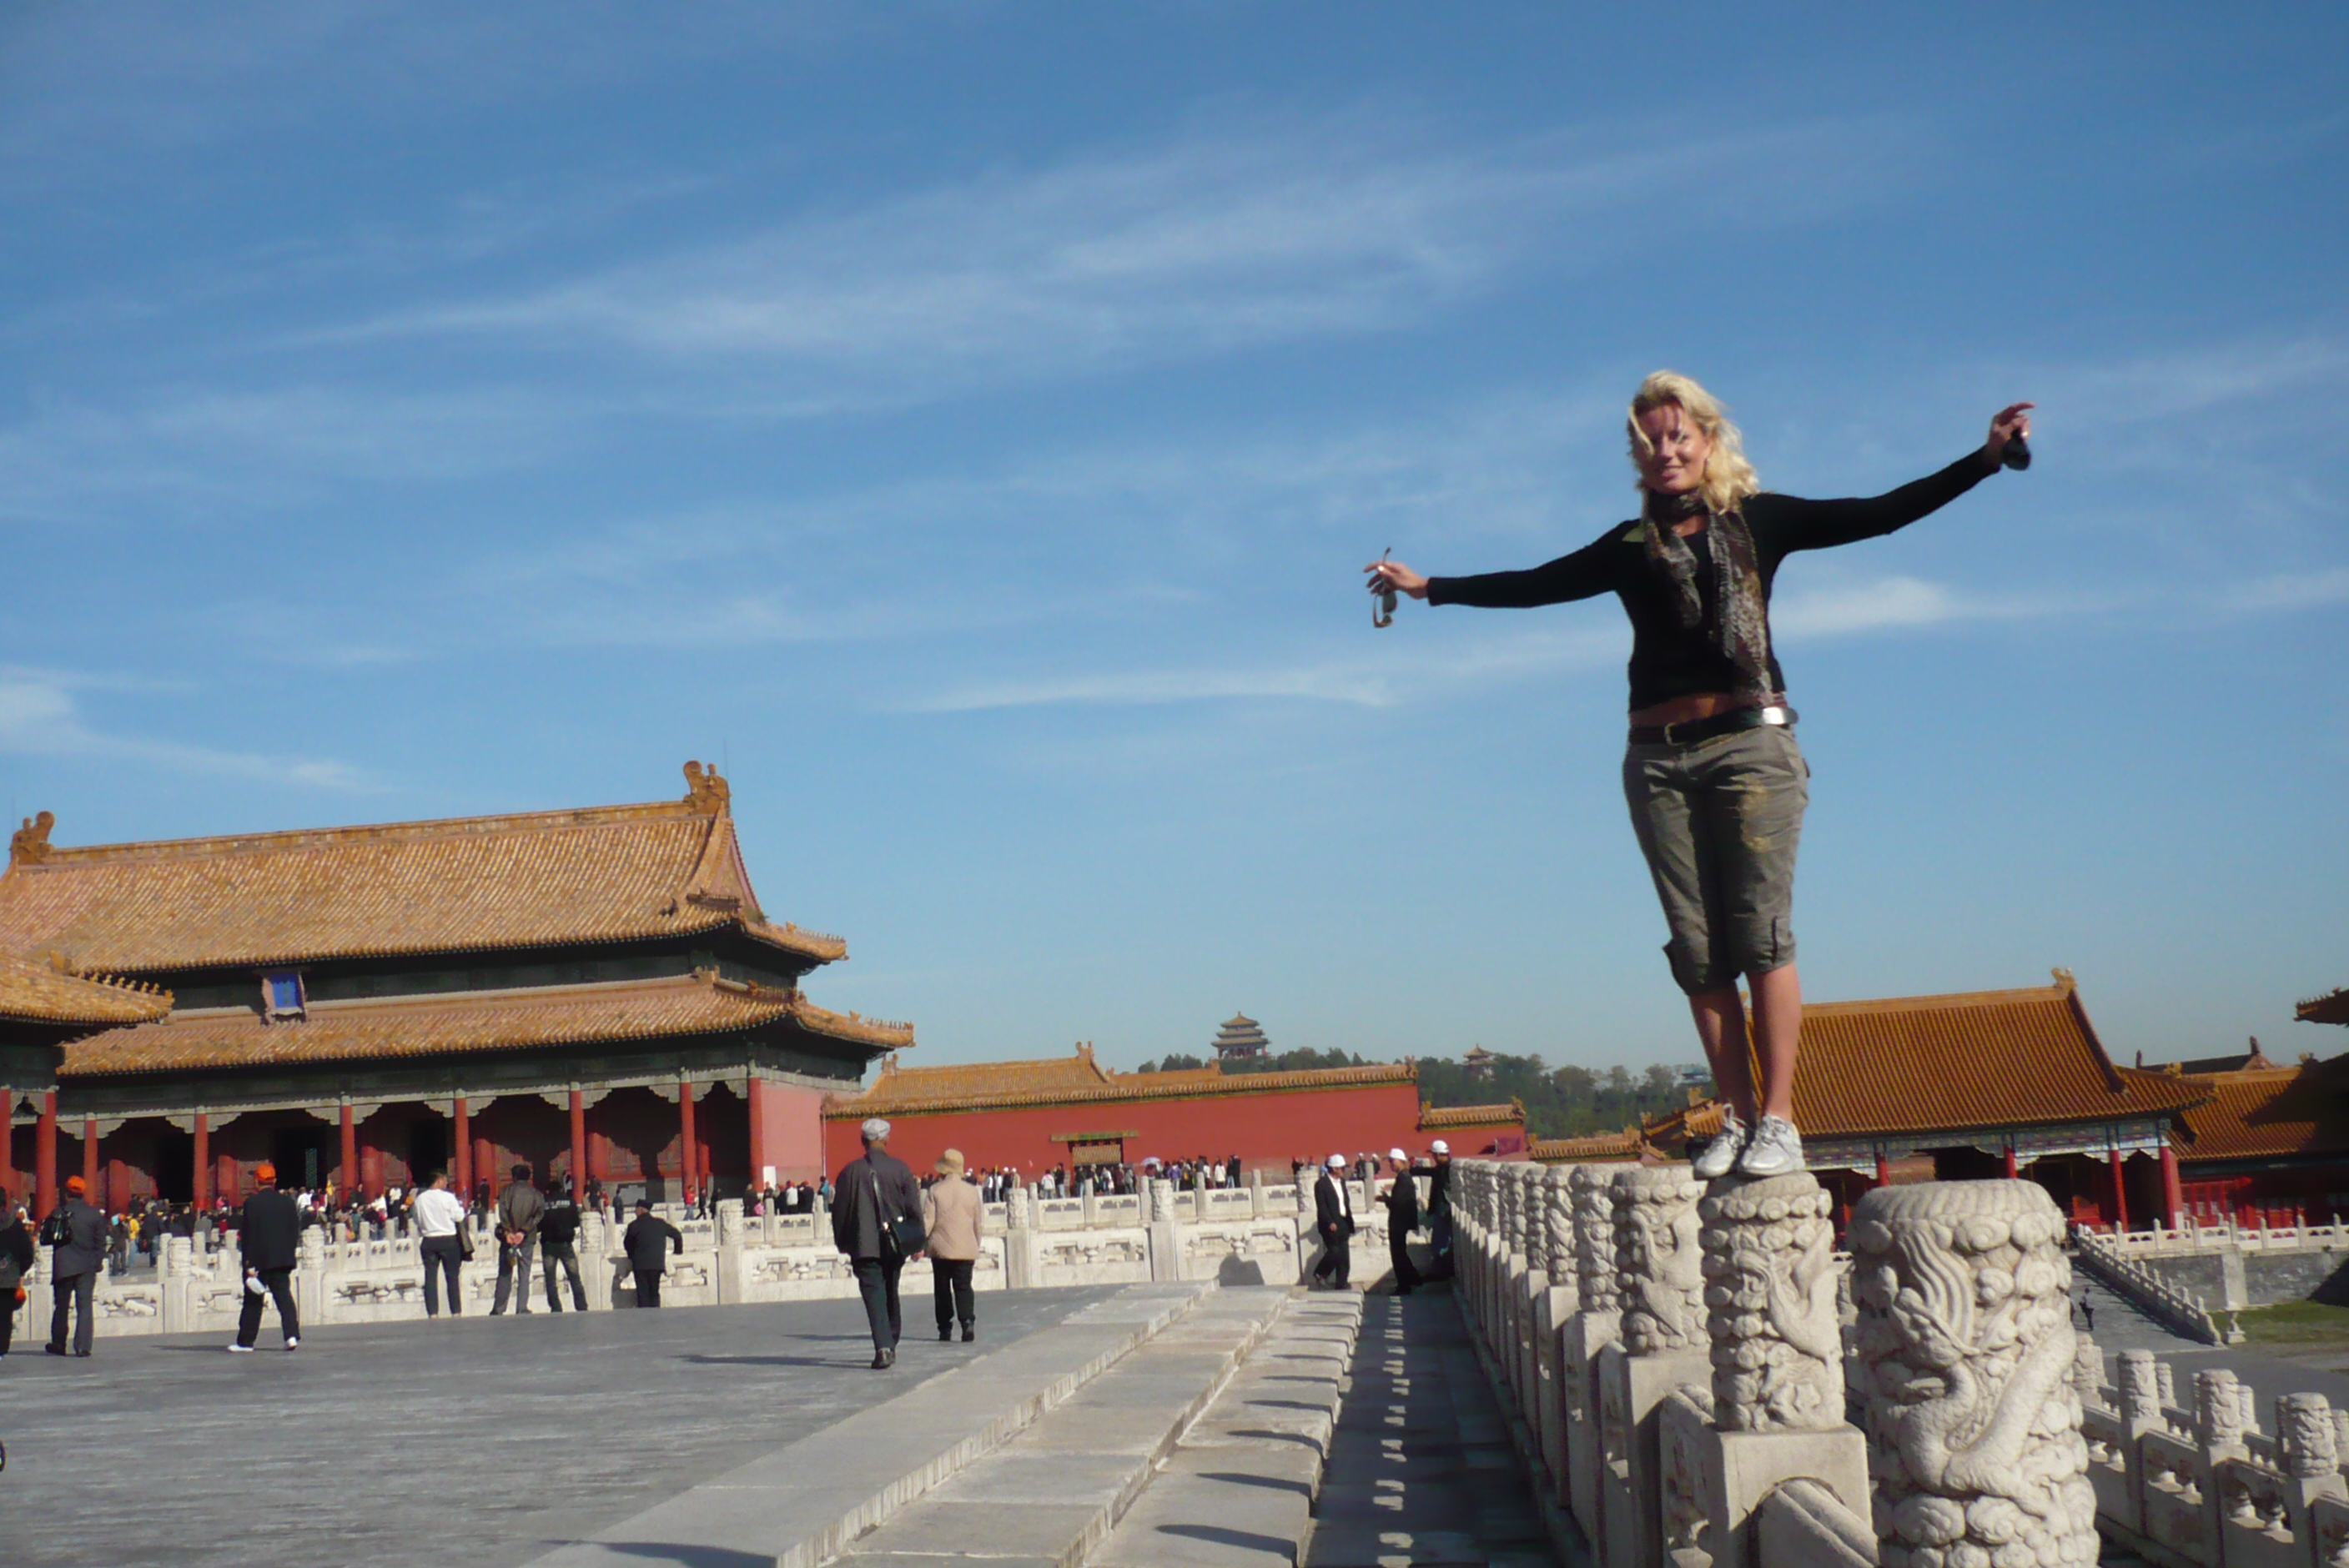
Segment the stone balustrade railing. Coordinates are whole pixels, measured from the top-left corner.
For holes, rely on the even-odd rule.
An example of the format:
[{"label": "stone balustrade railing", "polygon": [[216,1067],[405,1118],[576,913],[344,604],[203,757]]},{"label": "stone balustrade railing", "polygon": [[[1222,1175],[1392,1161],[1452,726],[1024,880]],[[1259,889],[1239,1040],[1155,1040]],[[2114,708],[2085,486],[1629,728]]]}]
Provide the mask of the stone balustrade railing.
[{"label": "stone balustrade railing", "polygon": [[[1150,1193],[1041,1199],[1024,1190],[983,1209],[983,1251],[973,1274],[978,1289],[1222,1277],[1238,1283],[1297,1284],[1318,1256],[1310,1189],[1258,1181],[1241,1187],[1184,1191],[1160,1181]],[[664,1281],[663,1306],[694,1306],[854,1295],[850,1262],[834,1249],[826,1213],[745,1215],[741,1202],[729,1201],[698,1219],[673,1204],[655,1211],[678,1226],[685,1240]],[[216,1244],[168,1237],[154,1267],[102,1273],[95,1298],[99,1335],[233,1331],[243,1299],[241,1260],[230,1232]],[[304,1325],[390,1321],[423,1316],[422,1265],[417,1239],[327,1241],[324,1230],[306,1230],[293,1283]],[[591,1311],[633,1306],[633,1280],[618,1250],[623,1221],[585,1214],[576,1247]],[[1388,1268],[1383,1211],[1357,1181],[1352,1262],[1358,1283],[1375,1282]],[[490,1228],[474,1221],[475,1256],[460,1272],[460,1297],[465,1313],[486,1312],[495,1300],[498,1247]],[[26,1284],[37,1309],[46,1312],[53,1260],[43,1248]],[[929,1290],[927,1264],[909,1264],[903,1288],[917,1296]],[[531,1290],[534,1308],[544,1305],[543,1257],[534,1259]]]},{"label": "stone balustrade railing", "polygon": [[2074,1236],[2075,1250],[2083,1267],[2171,1331],[2202,1343],[2215,1345],[2227,1342],[2200,1298],[2179,1289],[2134,1258],[2124,1254],[2106,1236],[2081,1231]]},{"label": "stone balustrade railing", "polygon": [[[1606,1568],[2052,1568],[2095,1562],[2097,1499],[2075,1377],[2064,1219],[2035,1183],[2002,1181],[1892,1187],[1867,1195],[1852,1218],[1849,1263],[1836,1252],[1828,1196],[1809,1175],[1699,1184],[1685,1165],[1565,1167],[1462,1161],[1454,1165],[1455,1264],[1462,1309],[1492,1377],[1515,1411],[1518,1441],[1538,1488]],[[2248,1445],[2230,1472],[2253,1513],[2274,1491]]]},{"label": "stone balustrade railing", "polygon": [[2175,1228],[2158,1226],[2143,1230],[2092,1233],[2110,1250],[2129,1257],[2193,1256],[2214,1251],[2232,1250],[2252,1253],[2315,1251],[2349,1249],[2349,1224],[2335,1223],[2271,1226],[2262,1222],[2254,1225],[2191,1223]]}]

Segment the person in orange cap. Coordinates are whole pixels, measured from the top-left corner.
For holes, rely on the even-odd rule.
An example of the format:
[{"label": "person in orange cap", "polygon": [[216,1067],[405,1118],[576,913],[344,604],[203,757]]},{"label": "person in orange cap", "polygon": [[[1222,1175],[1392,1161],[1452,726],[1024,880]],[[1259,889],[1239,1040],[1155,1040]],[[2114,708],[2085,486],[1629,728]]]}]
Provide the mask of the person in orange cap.
[{"label": "person in orange cap", "polygon": [[275,1301],[286,1351],[293,1351],[300,1346],[298,1315],[289,1279],[298,1260],[301,1215],[295,1201],[277,1189],[274,1167],[264,1161],[253,1172],[258,1188],[244,1204],[238,1234],[244,1284],[237,1339],[227,1348],[237,1354],[254,1350],[262,1321],[264,1294]]},{"label": "person in orange cap", "polygon": [[91,1356],[94,1332],[94,1291],[107,1246],[107,1223],[103,1213],[86,1200],[87,1185],[78,1174],[65,1181],[65,1199],[44,1223],[41,1240],[53,1247],[53,1315],[47,1354],[67,1356],[68,1313],[74,1310],[72,1354],[82,1357]]}]

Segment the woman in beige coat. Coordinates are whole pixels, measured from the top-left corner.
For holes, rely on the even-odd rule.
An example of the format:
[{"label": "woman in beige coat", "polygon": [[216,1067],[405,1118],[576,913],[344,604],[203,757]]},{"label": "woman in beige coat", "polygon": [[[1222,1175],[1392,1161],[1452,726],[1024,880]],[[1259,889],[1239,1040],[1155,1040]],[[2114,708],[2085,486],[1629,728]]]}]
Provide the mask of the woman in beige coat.
[{"label": "woman in beige coat", "polygon": [[951,1342],[957,1319],[965,1344],[976,1340],[973,1271],[980,1249],[983,1212],[980,1190],[965,1178],[966,1161],[958,1150],[947,1149],[935,1165],[939,1179],[931,1184],[925,1198],[928,1255],[933,1272],[936,1319],[940,1342]]}]

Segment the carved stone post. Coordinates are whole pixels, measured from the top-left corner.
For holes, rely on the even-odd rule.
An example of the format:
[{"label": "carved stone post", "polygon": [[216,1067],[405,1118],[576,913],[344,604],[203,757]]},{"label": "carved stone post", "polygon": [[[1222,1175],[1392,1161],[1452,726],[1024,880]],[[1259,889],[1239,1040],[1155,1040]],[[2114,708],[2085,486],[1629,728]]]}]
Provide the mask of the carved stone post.
[{"label": "carved stone post", "polygon": [[1669,1165],[1621,1168],[1610,1178],[1622,1342],[1599,1352],[1601,1499],[1605,1563],[1651,1564],[1661,1561],[1662,1539],[1659,1510],[1663,1494],[1656,1411],[1666,1397],[1683,1385],[1703,1386],[1710,1376],[1698,1201],[1703,1190],[1684,1162]]},{"label": "carved stone post", "polygon": [[1536,1298],[1547,1290],[1546,1255],[1547,1235],[1540,1212],[1537,1184],[1541,1167],[1519,1161],[1500,1167],[1508,1188],[1513,1229],[1507,1303],[1510,1329],[1508,1361],[1518,1407],[1529,1430],[1536,1429],[1537,1416]]},{"label": "carved stone post", "polygon": [[2104,1367],[2103,1353],[2087,1333],[2077,1333],[2075,1339],[2073,1381],[2075,1395],[2085,1406],[2104,1407]]},{"label": "carved stone post", "polygon": [[2309,1517],[2311,1505],[2320,1497],[2342,1498],[2349,1494],[2340,1470],[2341,1453],[2333,1410],[2322,1394],[2305,1393],[2282,1396],[2278,1400],[2277,1434],[2282,1465],[2288,1479],[2285,1492],[2286,1522],[2296,1542],[2308,1542],[2313,1534]]},{"label": "carved stone post", "polygon": [[1149,1181],[1149,1221],[1147,1228],[1152,1281],[1171,1282],[1180,1279],[1180,1248],[1177,1232],[1175,1183],[1169,1178],[1154,1178]]},{"label": "carved stone post", "polygon": [[1566,1439],[1568,1389],[1565,1331],[1576,1310],[1578,1293],[1570,1189],[1571,1167],[1544,1166],[1537,1187],[1547,1286],[1536,1305],[1537,1419],[1529,1419],[1528,1427],[1537,1437],[1553,1494],[1561,1505],[1569,1499]]},{"label": "carved stone post", "polygon": [[1006,1192],[1005,1283],[1008,1289],[1030,1288],[1040,1283],[1040,1259],[1041,1239],[1033,1226],[1032,1199],[1027,1187],[1014,1183]]},{"label": "carved stone post", "polygon": [[1602,1540],[1600,1501],[1601,1450],[1599,1420],[1601,1405],[1598,1376],[1599,1352],[1618,1338],[1618,1321],[1611,1197],[1609,1187],[1613,1167],[1588,1165],[1570,1168],[1568,1181],[1578,1308],[1567,1324],[1563,1343],[1569,1507],[1587,1539],[1595,1543]]},{"label": "carved stone post", "polygon": [[1701,1445],[1705,1540],[1715,1568],[1744,1568],[1753,1562],[1751,1521],[1770,1492],[1787,1480],[1805,1478],[1825,1487],[1857,1518],[1868,1517],[1870,1496],[1867,1444],[1861,1433],[1846,1422],[1839,1269],[1835,1259],[1831,1196],[1804,1171],[1764,1180],[1717,1180],[1700,1204],[1713,1420]]},{"label": "carved stone post", "polygon": [[1877,1487],[1874,1517],[1887,1568],[1938,1568],[1964,1563],[2092,1564],[2096,1559],[2095,1503],[2073,1379],[2075,1336],[2069,1322],[2069,1267],[2060,1250],[2064,1221],[2044,1188],[2026,1181],[1985,1181],[1878,1188],[1860,1200],[1850,1229],[1858,1308],[1858,1373]]}]

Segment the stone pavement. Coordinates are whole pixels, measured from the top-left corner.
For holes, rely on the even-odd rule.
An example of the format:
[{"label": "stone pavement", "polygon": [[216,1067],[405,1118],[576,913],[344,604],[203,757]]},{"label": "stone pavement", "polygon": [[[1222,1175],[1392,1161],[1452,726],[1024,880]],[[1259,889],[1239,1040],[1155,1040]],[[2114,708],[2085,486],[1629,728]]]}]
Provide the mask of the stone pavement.
[{"label": "stone pavement", "polygon": [[[295,1355],[280,1351],[273,1316],[255,1356],[228,1356],[216,1336],[103,1340],[91,1360],[48,1358],[23,1336],[0,1367],[0,1432],[9,1460],[0,1478],[0,1561],[16,1568],[129,1568],[141,1564],[504,1568],[626,1520],[698,1484],[851,1418],[866,1406],[1008,1350],[1116,1294],[1115,1286],[982,1295],[978,1344],[943,1346],[930,1336],[928,1300],[906,1300],[908,1337],[893,1373],[873,1373],[861,1305],[854,1299],[724,1307],[319,1327]],[[743,1568],[738,1554],[697,1558],[702,1568]]]},{"label": "stone pavement", "polygon": [[1475,1355],[1454,1297],[1439,1291],[1405,1296],[1367,1296],[1347,1392],[1322,1487],[1307,1568],[1413,1568],[1433,1564],[1493,1564],[1499,1568],[1552,1568],[1557,1558],[1512,1440],[1509,1423]]}]

